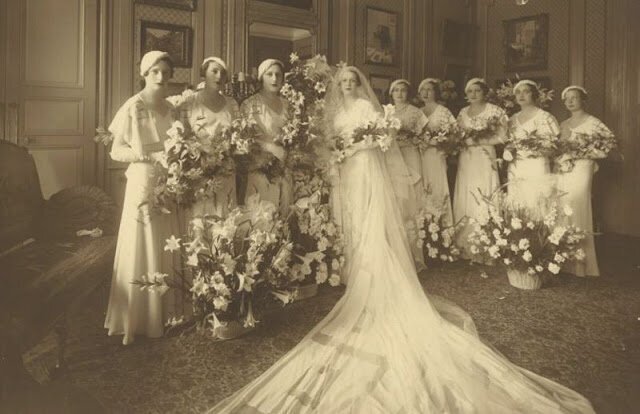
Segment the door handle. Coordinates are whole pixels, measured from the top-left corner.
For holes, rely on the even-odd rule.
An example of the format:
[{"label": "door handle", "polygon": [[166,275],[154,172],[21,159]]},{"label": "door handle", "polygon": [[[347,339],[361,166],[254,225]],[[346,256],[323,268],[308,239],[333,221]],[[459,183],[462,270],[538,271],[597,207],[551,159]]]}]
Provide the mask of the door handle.
[{"label": "door handle", "polygon": [[18,143],[21,147],[22,146],[26,147],[35,143],[36,142],[34,138],[30,136],[24,136],[18,138]]}]

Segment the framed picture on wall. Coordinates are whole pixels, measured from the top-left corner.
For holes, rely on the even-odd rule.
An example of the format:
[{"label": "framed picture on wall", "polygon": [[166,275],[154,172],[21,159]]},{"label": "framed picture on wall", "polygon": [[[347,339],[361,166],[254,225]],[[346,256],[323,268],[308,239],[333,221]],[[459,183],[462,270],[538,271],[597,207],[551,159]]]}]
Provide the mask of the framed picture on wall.
[{"label": "framed picture on wall", "polygon": [[541,15],[530,16],[509,20],[503,21],[504,28],[505,58],[505,68],[507,72],[511,72],[527,70],[538,70],[547,68],[548,56],[548,38],[549,18],[548,14],[539,14]]},{"label": "framed picture on wall", "polygon": [[171,8],[184,10],[195,11],[196,9],[196,0],[135,0],[135,3],[140,4],[144,4],[161,7]]},{"label": "framed picture on wall", "polygon": [[191,48],[192,44],[192,29],[189,27],[149,21],[141,21],[140,50],[140,58],[147,52],[153,50],[167,51],[173,60],[175,67],[181,67],[190,68],[192,64]]},{"label": "framed picture on wall", "polygon": [[399,41],[398,36],[398,15],[396,12],[388,11],[371,7],[366,7],[365,12],[365,63],[384,65],[396,65],[399,63],[398,48]]},{"label": "framed picture on wall", "polygon": [[370,84],[380,103],[385,104],[387,100],[388,92],[390,86],[392,81],[393,81],[393,77],[388,75],[377,75],[371,74],[369,77]]}]

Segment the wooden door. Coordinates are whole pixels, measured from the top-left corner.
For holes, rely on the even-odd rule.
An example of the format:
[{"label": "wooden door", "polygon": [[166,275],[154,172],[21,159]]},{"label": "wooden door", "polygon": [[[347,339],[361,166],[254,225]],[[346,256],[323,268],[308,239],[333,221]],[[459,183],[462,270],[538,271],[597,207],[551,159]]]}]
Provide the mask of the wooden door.
[{"label": "wooden door", "polygon": [[5,41],[4,89],[5,115],[4,138],[27,147],[35,159],[44,198],[48,197],[63,188],[81,184],[94,184],[96,180],[96,145],[92,139],[95,129],[97,90],[96,80],[98,43],[97,38],[98,14],[97,0],[0,0],[5,11],[6,21]]}]

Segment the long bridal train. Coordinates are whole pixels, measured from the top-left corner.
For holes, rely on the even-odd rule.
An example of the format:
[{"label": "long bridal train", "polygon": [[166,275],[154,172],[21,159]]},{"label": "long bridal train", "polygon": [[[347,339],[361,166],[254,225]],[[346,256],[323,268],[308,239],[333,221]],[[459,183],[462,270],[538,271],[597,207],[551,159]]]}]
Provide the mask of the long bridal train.
[{"label": "long bridal train", "polygon": [[[341,168],[341,197],[349,196],[350,223],[345,231],[351,234],[347,289],[344,295],[329,314],[295,347],[262,375],[210,410],[214,413],[443,413],[593,413],[590,402],[574,391],[513,364],[478,338],[472,321],[465,312],[453,304],[427,296],[419,283],[404,228],[402,215],[383,153],[376,149],[362,149],[346,160]],[[370,102],[359,98],[342,112],[338,118],[362,121],[373,108]],[[361,85],[367,82],[357,69],[346,68],[359,76]]]}]

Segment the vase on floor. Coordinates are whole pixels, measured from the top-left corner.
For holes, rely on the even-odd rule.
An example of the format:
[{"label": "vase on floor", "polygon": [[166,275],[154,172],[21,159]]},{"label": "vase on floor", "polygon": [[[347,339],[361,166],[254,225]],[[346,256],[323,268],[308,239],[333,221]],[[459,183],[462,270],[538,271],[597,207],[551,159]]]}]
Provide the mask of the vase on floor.
[{"label": "vase on floor", "polygon": [[254,330],[256,326],[249,326],[245,327],[242,321],[234,321],[223,322],[221,325],[216,327],[214,336],[218,339],[223,340],[227,340],[234,339]]},{"label": "vase on floor", "polygon": [[310,298],[316,296],[318,292],[318,284],[314,283],[308,283],[310,284],[306,284],[300,285],[297,289],[297,293],[296,300],[302,300]]},{"label": "vase on floor", "polygon": [[508,268],[507,271],[508,278],[511,285],[517,288],[525,290],[536,290],[541,288],[542,284],[542,277],[537,274],[532,275],[525,271],[517,270],[519,269]]}]

